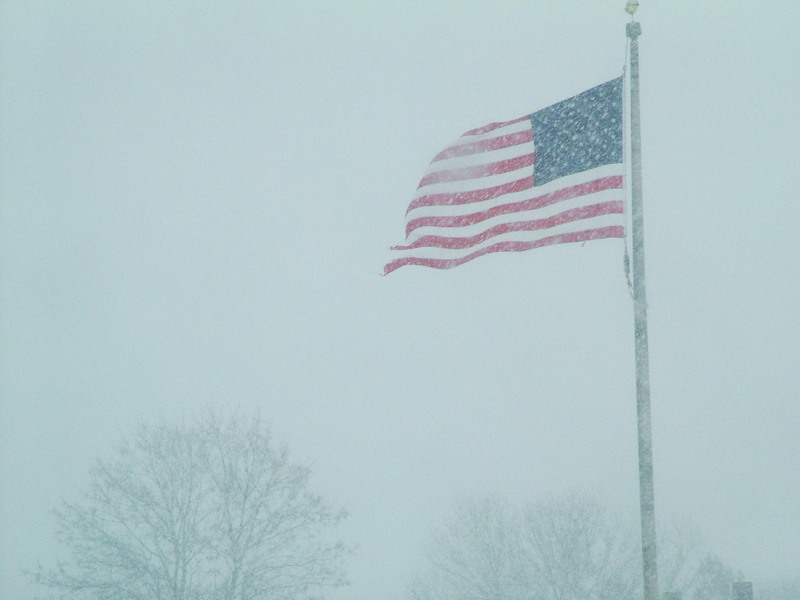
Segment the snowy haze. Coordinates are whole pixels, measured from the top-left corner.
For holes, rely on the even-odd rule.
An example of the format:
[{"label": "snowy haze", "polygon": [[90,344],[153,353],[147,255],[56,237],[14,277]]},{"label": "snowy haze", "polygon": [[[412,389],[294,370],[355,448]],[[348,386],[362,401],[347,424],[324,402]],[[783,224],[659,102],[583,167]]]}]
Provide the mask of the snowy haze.
[{"label": "snowy haze", "polygon": [[[54,558],[52,506],[86,488],[88,466],[138,421],[187,420],[211,408],[257,410],[298,459],[312,465],[314,489],[351,512],[340,534],[359,549],[347,566],[353,586],[336,596],[353,600],[398,599],[419,566],[431,532],[463,494],[489,494],[524,501],[577,488],[590,489],[634,515],[638,512],[632,309],[622,270],[622,241],[608,240],[485,257],[446,273],[411,266],[381,278],[388,246],[402,242],[405,209],[430,158],[467,129],[531,112],[620,75],[625,57],[625,1],[577,2],[219,2],[10,2],[0,4],[1,367],[0,430],[0,598],[27,599],[37,591],[20,571]],[[800,575],[800,318],[797,310],[800,291],[800,172],[797,168],[800,6],[796,1],[736,2],[642,1],[640,41],[646,250],[657,519],[690,518],[703,529],[710,547],[752,581]]]}]

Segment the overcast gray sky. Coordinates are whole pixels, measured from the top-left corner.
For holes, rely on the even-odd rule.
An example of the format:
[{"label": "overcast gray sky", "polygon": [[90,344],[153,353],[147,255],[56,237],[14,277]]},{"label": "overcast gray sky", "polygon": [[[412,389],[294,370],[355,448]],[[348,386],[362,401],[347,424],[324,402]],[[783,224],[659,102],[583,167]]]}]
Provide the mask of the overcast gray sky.
[{"label": "overcast gray sky", "polygon": [[[622,241],[608,240],[485,257],[446,273],[412,266],[380,278],[388,247],[403,240],[404,211],[430,158],[461,133],[491,121],[515,118],[620,75],[625,57],[625,1],[294,2],[7,2],[0,4],[0,140],[2,349],[0,415],[0,598],[31,598],[35,590],[19,571],[54,557],[52,506],[84,489],[89,465],[139,420],[185,419],[212,407],[258,410],[299,459],[313,465],[315,489],[351,511],[341,535],[359,548],[348,569],[354,586],[340,596],[355,600],[400,599],[432,531],[460,495],[489,493],[521,501],[577,488],[591,489],[633,515],[638,510],[632,312],[621,267]],[[800,170],[797,166],[800,6],[795,0],[754,2],[642,0],[640,8],[644,184],[657,519],[690,518],[702,527],[712,548],[752,580],[800,575],[800,315]]]}]

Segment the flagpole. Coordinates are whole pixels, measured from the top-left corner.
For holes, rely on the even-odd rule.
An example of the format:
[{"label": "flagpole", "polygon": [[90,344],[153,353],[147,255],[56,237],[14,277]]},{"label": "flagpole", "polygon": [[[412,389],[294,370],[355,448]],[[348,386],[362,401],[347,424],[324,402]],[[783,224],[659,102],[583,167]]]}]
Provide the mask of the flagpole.
[{"label": "flagpole", "polygon": [[[638,38],[642,32],[640,22],[632,21],[626,26],[626,34],[630,41],[630,95],[631,171],[632,255],[634,314],[638,445],[644,596],[644,600],[658,600],[658,591],[656,553],[656,539],[652,447],[647,314],[643,219],[641,147],[639,89],[639,65]],[[629,2],[627,10],[631,15],[635,12],[638,2]]]}]

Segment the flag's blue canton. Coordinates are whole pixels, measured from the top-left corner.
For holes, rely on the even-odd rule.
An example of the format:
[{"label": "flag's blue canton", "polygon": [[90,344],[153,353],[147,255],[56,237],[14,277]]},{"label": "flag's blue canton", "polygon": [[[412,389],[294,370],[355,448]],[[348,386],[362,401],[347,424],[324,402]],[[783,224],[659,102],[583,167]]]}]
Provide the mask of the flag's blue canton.
[{"label": "flag's blue canton", "polygon": [[622,162],[622,76],[565,100],[531,114],[531,119],[535,148],[534,185],[539,186],[564,176],[585,171],[603,165]]}]

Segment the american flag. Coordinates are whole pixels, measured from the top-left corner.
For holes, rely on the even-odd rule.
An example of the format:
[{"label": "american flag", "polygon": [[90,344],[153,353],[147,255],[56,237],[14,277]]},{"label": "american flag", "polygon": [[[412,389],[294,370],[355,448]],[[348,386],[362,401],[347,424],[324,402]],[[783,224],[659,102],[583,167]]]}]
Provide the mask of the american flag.
[{"label": "american flag", "polygon": [[384,268],[385,275],[405,265],[418,265],[447,270],[489,253],[527,250],[555,244],[606,238],[619,238],[624,236],[624,211],[622,121],[622,81],[619,77],[524,117],[471,130],[434,157],[406,213],[406,243],[392,248],[393,258]]}]

